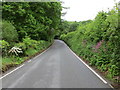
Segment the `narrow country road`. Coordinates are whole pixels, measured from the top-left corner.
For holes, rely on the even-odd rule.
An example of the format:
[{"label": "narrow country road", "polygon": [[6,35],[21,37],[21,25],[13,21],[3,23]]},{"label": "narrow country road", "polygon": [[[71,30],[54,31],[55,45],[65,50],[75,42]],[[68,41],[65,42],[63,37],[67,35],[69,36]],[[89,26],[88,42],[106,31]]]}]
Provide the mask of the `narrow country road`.
[{"label": "narrow country road", "polygon": [[79,58],[75,56],[69,48],[64,42],[56,39],[52,46],[43,53],[26,62],[21,66],[16,69],[11,73],[8,73],[8,75],[3,76],[2,81],[2,88],[108,88],[111,90],[112,90],[110,86],[99,78],[96,74],[91,71]]}]

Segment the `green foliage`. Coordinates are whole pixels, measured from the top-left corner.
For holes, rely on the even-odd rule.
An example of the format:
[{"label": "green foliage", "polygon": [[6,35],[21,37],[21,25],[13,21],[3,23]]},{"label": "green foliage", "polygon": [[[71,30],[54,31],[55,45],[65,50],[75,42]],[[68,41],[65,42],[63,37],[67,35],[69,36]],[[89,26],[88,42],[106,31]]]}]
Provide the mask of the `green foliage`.
[{"label": "green foliage", "polygon": [[[0,41],[0,45],[1,44],[3,45],[0,47],[4,53],[1,54],[5,56],[3,57],[2,62],[2,70],[3,72],[9,69],[9,68],[17,65],[20,64],[33,55],[34,55],[39,52],[47,48],[51,43],[52,42],[45,41],[41,41],[43,40],[39,41],[33,40],[29,37],[27,37],[23,39],[23,42],[16,43],[15,46],[16,47],[18,47],[22,49],[23,53],[20,53],[19,56],[17,56],[13,54],[9,53],[8,55],[8,52],[10,48],[9,42],[8,44],[5,40],[4,42],[4,40]],[[2,42],[4,43],[1,43]]]},{"label": "green foliage", "polygon": [[20,64],[24,61],[24,58],[22,58],[13,56],[11,57],[3,57],[2,60],[2,68],[0,68],[1,69],[3,69],[0,71],[4,72],[6,71],[11,67],[13,67]]},{"label": "green foliage", "polygon": [[63,34],[67,34],[67,33],[75,31],[78,27],[79,26],[79,22],[74,21],[76,22],[72,22],[61,20],[61,22],[58,28],[58,30],[56,36],[58,38],[60,38],[60,35]]},{"label": "green foliage", "polygon": [[8,50],[10,45],[9,44],[8,42],[4,40],[0,40],[0,50],[2,50],[2,55],[7,55],[7,50]]},{"label": "green foliage", "polygon": [[5,57],[3,58],[2,59],[2,64],[5,65],[6,63],[6,65],[13,62],[11,61],[14,60],[9,57]]},{"label": "green foliage", "polygon": [[[0,49],[2,49],[3,63],[3,71],[5,71],[10,67],[15,65],[20,64],[26,59],[39,52],[44,50],[45,49],[52,43],[57,30],[61,19],[61,13],[62,7],[60,2],[18,2],[3,2],[2,5],[2,14],[3,22],[0,22],[0,28],[2,28],[2,34],[0,31],[0,36],[4,36],[2,37],[3,41],[0,41],[0,44],[3,44],[2,46],[0,45]],[[11,53],[8,53],[12,48],[13,52],[16,48],[20,50],[21,48],[23,52],[24,53],[19,53],[18,57]],[[9,62],[10,60],[10,64]],[[4,63],[5,61],[5,65]],[[0,38],[1,40],[1,37]]]},{"label": "green foliage", "polygon": [[26,50],[27,47],[26,47],[25,43],[21,42],[17,43],[16,42],[15,46],[21,48],[22,50]]},{"label": "green foliage", "polygon": [[4,40],[0,40],[0,48],[3,49],[7,48],[9,45],[9,43]]},{"label": "green foliage", "polygon": [[[23,42],[27,48],[33,47],[34,49],[35,47],[38,42],[35,40],[33,40],[29,37],[25,37],[24,39],[23,37]],[[24,48],[25,48],[25,47],[24,46]]]},{"label": "green foliage", "polygon": [[[3,20],[2,23],[2,39],[6,40],[8,42],[12,42],[17,41],[18,37],[17,30],[16,32],[15,28],[10,22]],[[0,27],[1,27],[1,26],[0,25]]]},{"label": "green foliage", "polygon": [[109,77],[114,79],[116,76],[120,76],[120,29],[118,26],[118,14],[117,10],[113,9],[112,10],[108,12],[109,13],[103,11],[98,13],[98,14],[94,20],[92,21],[85,21],[82,23],[81,21],[76,31],[61,35],[61,39],[65,41],[71,48],[71,49],[79,55],[83,57],[81,58],[88,60],[90,64],[95,66],[99,69],[104,72],[106,72]]},{"label": "green foliage", "polygon": [[[28,37],[23,38],[23,42],[16,43],[15,46],[16,46],[22,49],[23,50],[23,54],[26,55],[32,55],[38,51],[41,50],[45,49],[49,44],[51,42],[49,42],[42,40],[38,41],[34,40],[27,36]],[[31,51],[30,52],[30,50],[31,50]]]},{"label": "green foliage", "polygon": [[31,56],[35,54],[36,53],[38,52],[33,48],[30,48],[26,50],[25,53],[27,56]]},{"label": "green foliage", "polygon": [[78,22],[75,22],[71,23],[69,30],[69,32],[75,31],[77,28],[79,24]]},{"label": "green foliage", "polygon": [[52,27],[55,31],[57,29],[61,19],[61,12],[62,8],[61,3],[57,2],[18,2],[20,3],[14,2],[4,2],[2,3],[3,7],[2,12],[3,16],[2,17],[3,19],[11,21],[15,27],[18,32],[19,40],[23,41],[22,40],[22,38],[25,38],[25,36],[30,36],[32,39],[37,40],[50,40],[54,37],[54,33],[52,33]]}]

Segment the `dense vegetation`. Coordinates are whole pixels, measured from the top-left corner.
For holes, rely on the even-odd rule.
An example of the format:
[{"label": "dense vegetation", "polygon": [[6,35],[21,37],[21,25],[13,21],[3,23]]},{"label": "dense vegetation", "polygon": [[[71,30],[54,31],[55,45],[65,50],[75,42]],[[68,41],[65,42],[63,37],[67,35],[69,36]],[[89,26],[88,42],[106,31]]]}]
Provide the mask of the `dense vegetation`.
[{"label": "dense vegetation", "polygon": [[18,2],[3,2],[2,5],[2,21],[0,21],[0,28],[2,28],[2,33],[0,33],[1,36],[2,34],[2,40],[0,40],[0,49],[2,49],[2,70],[3,72],[7,70],[9,67],[18,65],[25,61],[28,57],[30,57],[35,54],[39,52],[40,52],[46,48],[51,44],[52,44],[54,37],[56,33],[61,20],[61,13],[62,7],[60,2]]},{"label": "dense vegetation", "polygon": [[13,24],[16,29],[18,33],[18,39],[21,40],[26,36],[30,36],[32,39],[37,40],[48,40],[53,38],[54,36],[55,31],[58,27],[59,23],[61,19],[61,12],[60,12],[62,8],[61,9],[61,4],[59,3],[53,3],[49,2],[45,3],[46,2],[41,3],[40,1],[40,3],[36,2],[32,3],[34,2],[18,2],[20,3],[12,2],[13,3],[9,2],[5,2],[7,3],[3,3],[3,7],[2,12],[3,16],[1,17],[5,20],[8,20]]},{"label": "dense vegetation", "polygon": [[92,65],[95,66],[100,70],[106,74],[106,76],[117,81],[118,83],[120,80],[120,28],[118,22],[118,14],[118,10],[117,6],[111,10],[107,12],[102,11],[98,13],[94,20],[90,21],[92,20],[81,22],[80,23],[76,31],[70,32],[66,33],[68,34],[63,34],[61,35],[61,39],[65,41],[75,53],[81,57],[89,62],[91,66]]},{"label": "dense vegetation", "polygon": [[61,36],[59,35],[66,34],[69,32],[75,31],[79,25],[81,23],[74,21],[70,21],[72,22],[68,21],[70,22],[63,20],[61,20],[60,24],[59,24],[57,32],[55,37],[59,38]]}]

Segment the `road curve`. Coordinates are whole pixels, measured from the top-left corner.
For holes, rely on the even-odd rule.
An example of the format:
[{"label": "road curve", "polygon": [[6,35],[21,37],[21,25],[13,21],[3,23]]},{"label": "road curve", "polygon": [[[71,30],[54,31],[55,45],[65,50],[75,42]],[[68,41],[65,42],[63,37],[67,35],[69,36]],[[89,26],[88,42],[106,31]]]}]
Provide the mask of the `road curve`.
[{"label": "road curve", "polygon": [[52,46],[43,53],[39,55],[27,62],[26,62],[20,67],[8,75],[4,76],[2,79],[2,88],[107,88],[112,88],[107,84],[106,84],[97,76],[89,69],[73,54],[69,48],[64,42],[56,39]]}]

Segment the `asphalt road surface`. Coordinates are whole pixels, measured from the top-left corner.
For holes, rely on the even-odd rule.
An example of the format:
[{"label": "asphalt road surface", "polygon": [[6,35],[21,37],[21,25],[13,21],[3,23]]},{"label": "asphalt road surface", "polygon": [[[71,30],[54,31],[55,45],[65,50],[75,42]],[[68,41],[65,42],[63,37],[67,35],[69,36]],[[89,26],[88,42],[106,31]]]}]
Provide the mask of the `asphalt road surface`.
[{"label": "asphalt road surface", "polygon": [[46,50],[46,51],[30,60],[26,62],[22,65],[2,77],[1,76],[2,82],[2,88],[107,88],[111,88],[108,84],[102,80],[85,65],[78,57],[76,57],[66,44],[62,41],[58,40],[55,40],[55,41],[51,47]]}]

